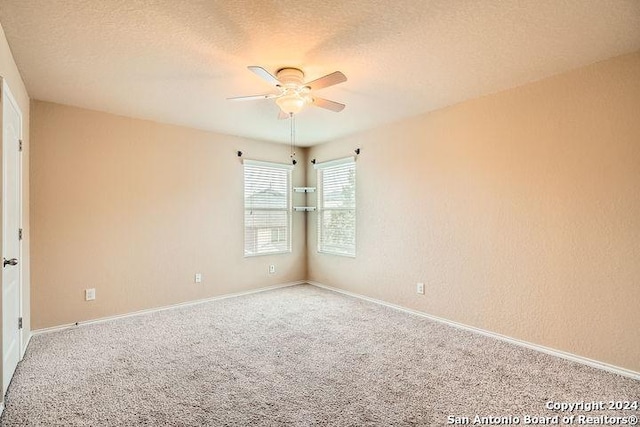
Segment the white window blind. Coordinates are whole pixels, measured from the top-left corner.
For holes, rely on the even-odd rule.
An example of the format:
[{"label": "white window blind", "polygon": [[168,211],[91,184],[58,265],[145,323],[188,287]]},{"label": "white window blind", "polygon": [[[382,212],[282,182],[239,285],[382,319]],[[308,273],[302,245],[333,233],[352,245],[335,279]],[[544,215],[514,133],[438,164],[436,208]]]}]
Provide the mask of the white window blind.
[{"label": "white window blind", "polygon": [[291,195],[290,191],[291,167],[287,165],[245,160],[244,167],[245,243],[244,252],[245,256],[250,256],[291,252]]},{"label": "white window blind", "polygon": [[356,167],[353,158],[349,158],[317,165],[318,173],[318,251],[321,252],[354,257],[356,253]]}]

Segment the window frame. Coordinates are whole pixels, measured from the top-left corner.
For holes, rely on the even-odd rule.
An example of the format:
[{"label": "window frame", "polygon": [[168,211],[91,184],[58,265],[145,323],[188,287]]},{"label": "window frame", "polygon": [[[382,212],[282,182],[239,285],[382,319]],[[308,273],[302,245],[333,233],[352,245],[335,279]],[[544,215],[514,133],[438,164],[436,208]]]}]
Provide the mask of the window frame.
[{"label": "window frame", "polygon": [[[355,157],[354,156],[343,158],[316,164],[313,166],[317,171],[317,243],[317,252],[320,253],[346,257],[351,258],[355,258],[357,253],[357,177]],[[324,187],[325,175],[326,171],[343,165],[348,165],[353,168],[354,173],[353,192],[353,207],[341,207],[325,208]],[[353,245],[352,250],[346,251],[332,248],[331,245],[327,245],[323,236],[324,225],[323,227],[324,211],[353,211]]]},{"label": "window frame", "polygon": [[[243,250],[245,258],[292,253],[292,175],[293,165],[246,159],[243,159],[243,230],[244,234],[243,241]],[[254,207],[247,204],[247,167],[252,168],[267,168],[285,172],[286,190],[286,208],[278,208]],[[286,239],[286,249],[282,250],[248,252],[247,247],[248,230],[247,211],[278,212],[286,212],[286,220],[284,226],[271,226],[269,233],[271,243],[273,243],[273,230],[278,228],[278,236],[284,227]]]}]

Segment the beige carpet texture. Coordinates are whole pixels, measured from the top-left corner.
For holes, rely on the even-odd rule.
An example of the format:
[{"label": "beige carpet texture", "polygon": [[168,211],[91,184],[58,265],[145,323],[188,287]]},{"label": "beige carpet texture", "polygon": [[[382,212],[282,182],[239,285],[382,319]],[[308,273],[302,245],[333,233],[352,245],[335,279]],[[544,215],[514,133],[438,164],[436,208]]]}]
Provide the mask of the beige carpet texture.
[{"label": "beige carpet texture", "polygon": [[[541,417],[563,424],[563,417],[575,416],[572,424],[578,425],[578,417],[597,417],[603,421],[618,417],[632,421],[639,413],[633,409],[609,410],[608,401],[636,401],[640,399],[640,382],[433,321],[420,317],[309,285],[301,285],[100,323],[34,336],[8,390],[1,426],[445,426],[458,419],[474,426],[475,417],[502,417],[500,424],[524,425]],[[605,402],[604,408],[584,407],[563,410],[561,403]]]}]

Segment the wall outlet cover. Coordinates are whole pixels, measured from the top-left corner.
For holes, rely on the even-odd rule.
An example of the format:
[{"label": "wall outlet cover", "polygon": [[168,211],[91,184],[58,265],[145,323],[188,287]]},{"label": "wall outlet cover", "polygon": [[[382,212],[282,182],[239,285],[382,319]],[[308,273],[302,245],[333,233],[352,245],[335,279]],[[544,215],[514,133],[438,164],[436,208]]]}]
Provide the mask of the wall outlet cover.
[{"label": "wall outlet cover", "polygon": [[424,293],[424,283],[417,283],[416,288],[416,292],[423,295]]},{"label": "wall outlet cover", "polygon": [[274,274],[276,270],[275,267],[275,265],[270,265],[269,268],[269,272],[270,274]]},{"label": "wall outlet cover", "polygon": [[195,283],[201,283],[202,281],[202,273],[196,273],[194,279]]},{"label": "wall outlet cover", "polygon": [[95,288],[91,288],[89,289],[85,289],[85,300],[87,301],[91,301],[96,299],[96,293]]}]

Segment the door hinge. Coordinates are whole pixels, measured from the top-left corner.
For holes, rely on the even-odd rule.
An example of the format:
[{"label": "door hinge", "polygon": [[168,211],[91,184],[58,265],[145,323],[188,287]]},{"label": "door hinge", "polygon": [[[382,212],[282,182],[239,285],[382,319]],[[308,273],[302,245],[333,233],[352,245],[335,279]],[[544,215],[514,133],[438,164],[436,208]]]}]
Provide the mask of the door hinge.
[{"label": "door hinge", "polygon": [[23,142],[20,138],[19,143],[19,151],[22,151],[23,149]]},{"label": "door hinge", "polygon": [[22,240],[23,236],[23,230],[21,227],[19,230],[19,240]]},{"label": "door hinge", "polygon": [[21,329],[23,328],[23,318],[21,317],[19,317],[18,322],[18,328]]}]

